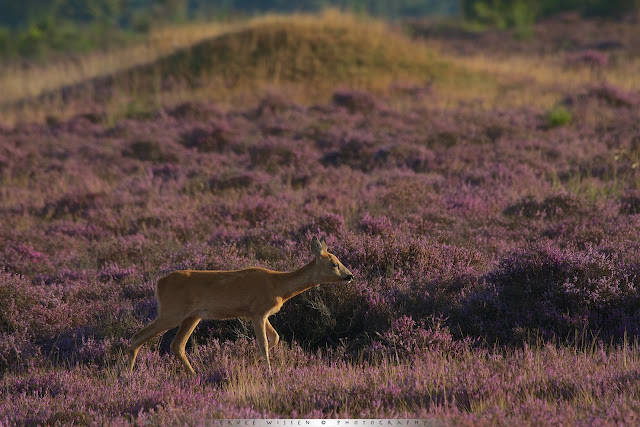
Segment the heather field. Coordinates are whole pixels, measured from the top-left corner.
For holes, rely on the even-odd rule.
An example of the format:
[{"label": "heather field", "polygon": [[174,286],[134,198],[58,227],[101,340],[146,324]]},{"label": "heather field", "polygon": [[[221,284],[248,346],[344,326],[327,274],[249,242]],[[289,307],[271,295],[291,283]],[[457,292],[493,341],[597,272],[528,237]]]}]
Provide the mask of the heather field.
[{"label": "heather field", "polygon": [[[631,37],[613,51],[591,49],[587,42],[568,51],[538,52],[540,40],[531,41],[533,56],[523,63],[522,44],[499,51],[469,39],[474,55],[465,57],[459,49],[464,40],[409,40],[389,31],[390,52],[382,42],[386,29],[380,24],[351,32],[321,25],[297,38],[298,23],[274,29],[255,24],[159,59],[151,65],[124,69],[114,78],[83,81],[34,101],[2,105],[0,130],[0,425],[98,424],[203,424],[215,418],[429,418],[449,425],[636,424],[640,422],[640,83],[632,79],[639,60]],[[329,248],[355,276],[354,282],[318,286],[292,299],[270,320],[283,341],[271,352],[272,376],[254,359],[258,350],[248,320],[202,321],[186,348],[197,374],[188,376],[169,348],[175,329],[143,346],[132,374],[124,367],[131,336],[157,315],[153,284],[160,276],[177,269],[237,269],[255,266],[288,271],[311,260],[310,242],[313,235],[326,235]],[[210,65],[187,53],[244,45],[245,35],[252,46],[277,47],[275,60],[240,49],[244,56]],[[204,75],[208,67],[238,78],[225,85]],[[337,39],[341,54],[360,55],[338,63],[329,49]],[[134,86],[152,71],[161,84]],[[197,66],[198,80],[177,79]],[[44,120],[37,104],[50,107]],[[358,53],[362,38],[373,41]]]}]

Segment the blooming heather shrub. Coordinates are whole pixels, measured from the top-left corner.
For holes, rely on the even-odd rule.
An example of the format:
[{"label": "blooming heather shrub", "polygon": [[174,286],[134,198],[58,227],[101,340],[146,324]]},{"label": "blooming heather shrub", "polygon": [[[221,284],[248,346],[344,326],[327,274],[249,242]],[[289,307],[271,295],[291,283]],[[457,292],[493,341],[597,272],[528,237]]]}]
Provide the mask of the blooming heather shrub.
[{"label": "blooming heather shrub", "polygon": [[502,324],[502,328],[496,327],[496,336],[507,341],[522,338],[518,336],[519,331],[537,329],[547,336],[565,337],[573,331],[586,329],[597,330],[606,338],[620,339],[625,332],[637,333],[640,327],[635,319],[640,296],[637,291],[636,267],[626,266],[619,256],[590,247],[583,251],[561,250],[548,246],[541,246],[526,250],[519,250],[501,261],[499,267],[485,278],[495,289],[499,306],[494,320]]},{"label": "blooming heather shrub", "polygon": [[68,358],[79,364],[94,367],[99,367],[112,366],[121,363],[121,359],[120,354],[128,348],[128,343],[122,338],[105,338],[97,339],[93,337],[85,337],[83,336],[75,352]]},{"label": "blooming heather shrub", "polygon": [[[562,424],[598,423],[617,410],[626,422],[638,409],[625,398],[637,395],[638,347],[630,344],[639,332],[638,269],[640,265],[636,189],[637,112],[624,103],[608,101],[585,86],[580,103],[570,107],[576,123],[547,131],[542,110],[531,107],[501,111],[460,105],[443,107],[400,99],[402,110],[383,108],[374,96],[351,112],[347,100],[309,107],[256,105],[223,114],[210,104],[188,104],[144,120],[120,119],[107,130],[62,120],[50,125],[27,124],[0,130],[0,392],[0,424],[102,423],[198,423],[207,418],[247,416],[406,416],[441,417],[464,423],[548,423],[554,410]],[[272,353],[274,393],[264,395],[262,365],[251,365],[256,349],[249,321],[202,321],[187,348],[199,374],[189,379],[177,376],[178,363],[170,353],[171,331],[142,350],[133,375],[121,373],[123,353],[132,335],[156,316],[155,281],[175,269],[240,269],[255,266],[288,271],[310,261],[309,238],[326,233],[330,250],[355,274],[354,282],[323,285],[295,297],[270,319],[284,341]],[[211,150],[184,146],[190,134],[210,136],[217,125],[234,131]],[[564,346],[576,335],[593,338],[593,350]],[[149,151],[136,156],[130,146],[137,141],[153,141]],[[522,346],[529,336],[540,338],[539,348]]]},{"label": "blooming heather shrub", "polygon": [[20,372],[28,371],[34,367],[42,364],[42,355],[40,346],[29,332],[22,330],[16,331],[0,331],[0,375],[6,372]]},{"label": "blooming heather shrub", "polygon": [[344,229],[345,221],[343,215],[330,213],[329,214],[325,214],[315,218],[311,221],[302,225],[297,232],[298,239],[302,241],[310,235],[316,235],[324,233],[327,233],[339,235]]},{"label": "blooming heather shrub", "polygon": [[290,254],[294,245],[290,240],[281,238],[277,236],[273,235],[256,232],[252,233],[248,233],[238,242],[251,256],[263,261],[274,263],[282,259],[282,254]]},{"label": "blooming heather shrub", "polygon": [[[131,266],[126,268],[122,268],[116,263],[112,263],[110,264],[106,264],[101,267],[98,273],[98,280],[102,282],[109,282],[113,281],[118,282],[122,282],[127,279],[133,276],[137,276],[137,274],[135,266]],[[137,280],[139,277],[136,277]]]},{"label": "blooming heather shrub", "polygon": [[[584,104],[588,104],[590,100],[600,107],[605,106],[613,108],[631,109],[640,103],[640,96],[637,92],[625,90],[606,82],[597,85],[593,85],[574,95],[569,95],[563,100],[563,104],[571,106],[581,107]],[[619,111],[618,114],[623,114],[625,111]]]},{"label": "blooming heather shrub", "polygon": [[373,217],[367,212],[362,218],[360,224],[361,229],[366,233],[373,235],[380,235],[386,237],[390,235],[394,234],[394,229],[392,225],[390,220],[384,216]]},{"label": "blooming heather shrub", "polygon": [[[456,274],[469,271],[469,264],[479,262],[477,255],[457,253],[449,248],[434,244],[430,249],[425,242],[415,242],[405,245],[391,236],[386,236],[392,241],[390,246],[385,245],[384,240],[377,236],[370,244],[377,245],[377,255],[369,245],[365,251],[378,260],[362,263],[354,261],[354,253],[343,246],[344,240],[337,240],[338,247],[331,250],[363,281],[359,284],[322,286],[316,291],[306,293],[288,304],[287,309],[283,309],[281,317],[289,329],[294,329],[299,340],[314,347],[327,343],[334,344],[346,340],[349,351],[356,351],[371,342],[371,338],[392,327],[399,313],[414,314],[416,319],[425,319],[437,309],[441,313],[451,313],[459,309],[460,299],[456,302],[444,302],[460,291],[458,284],[463,282],[453,280]],[[422,266],[427,270],[410,271],[408,264]],[[442,280],[442,290],[438,290],[431,284]],[[429,329],[424,332],[415,332],[426,336],[430,334]],[[449,266],[439,270],[434,264]],[[339,325],[350,325],[342,330]],[[400,261],[404,256],[410,259]],[[309,317],[309,311],[316,314]],[[382,251],[389,251],[384,256]]]},{"label": "blooming heather shrub", "polygon": [[109,239],[99,242],[91,248],[92,256],[95,260],[97,267],[102,268],[105,264],[116,263],[123,265],[141,261],[150,250],[151,243],[147,241],[146,237],[142,233],[129,236]]},{"label": "blooming heather shrub", "polygon": [[371,351],[377,349],[382,352],[394,356],[419,356],[427,351],[449,351],[454,349],[454,340],[448,328],[443,325],[444,319],[440,318],[436,319],[432,317],[430,326],[426,326],[423,319],[419,324],[410,316],[400,316],[392,322],[390,329],[380,335],[382,348],[376,346],[380,344],[374,344],[373,349],[368,349]]},{"label": "blooming heather shrub", "polygon": [[212,207],[212,214],[223,221],[234,222],[239,226],[247,226],[249,227],[262,226],[278,217],[278,215],[283,213],[286,208],[286,200],[277,201],[273,198],[263,198],[255,196],[246,196],[235,202],[220,203],[220,205]]},{"label": "blooming heather shrub", "polygon": [[637,93],[624,91],[624,90],[607,83],[604,83],[599,86],[592,87],[588,92],[587,96],[595,98],[604,102],[605,103],[615,107],[633,107],[640,103],[640,97]]},{"label": "blooming heather shrub", "polygon": [[0,329],[10,333],[21,329],[20,318],[19,313],[35,303],[35,298],[20,289],[28,286],[27,279],[14,273],[0,271],[0,276],[2,279],[0,285]]},{"label": "blooming heather shrub", "polygon": [[319,230],[326,230],[326,232],[335,234],[339,233],[342,229],[344,225],[344,217],[339,214],[333,214],[329,213],[321,216],[316,220],[317,225]]},{"label": "blooming heather shrub", "polygon": [[0,251],[0,266],[0,270],[22,274],[35,273],[49,270],[52,266],[49,256],[28,244],[17,242],[6,242],[6,246]]},{"label": "blooming heather shrub", "polygon": [[279,119],[274,121],[266,123],[261,126],[261,133],[266,136],[290,136],[294,134],[296,129],[287,120]]},{"label": "blooming heather shrub", "polygon": [[397,271],[408,279],[423,282],[427,282],[438,277],[449,277],[454,270],[459,272],[471,266],[483,263],[483,256],[475,251],[448,246],[425,238],[408,238],[397,234],[385,235],[387,236],[349,235],[343,236],[343,256],[339,257],[345,265],[356,266],[366,266],[365,273],[365,278],[374,278],[382,276],[392,277]]}]

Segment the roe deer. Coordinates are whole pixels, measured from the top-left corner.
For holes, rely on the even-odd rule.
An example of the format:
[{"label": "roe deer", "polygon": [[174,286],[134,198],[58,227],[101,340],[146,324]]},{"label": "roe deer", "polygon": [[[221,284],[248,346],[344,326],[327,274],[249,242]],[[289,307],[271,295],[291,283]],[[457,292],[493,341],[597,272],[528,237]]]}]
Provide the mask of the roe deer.
[{"label": "roe deer", "polygon": [[180,325],[179,329],[171,344],[171,349],[190,373],[195,373],[185,354],[185,346],[189,337],[201,319],[230,319],[242,317],[249,318],[252,322],[261,354],[270,373],[269,351],[279,342],[279,336],[268,320],[269,316],[279,311],[284,302],[296,295],[322,283],[346,281],[350,282],[353,278],[351,272],[332,254],[328,252],[324,236],[319,240],[314,236],[311,242],[311,251],[315,258],[303,267],[290,272],[281,272],[258,268],[230,271],[199,271],[185,270],[175,271],[159,279],[156,285],[156,296],[158,303],[158,314],[155,320],[134,335],[129,352],[129,370],[132,370],[140,347],[150,339],[171,328]]}]

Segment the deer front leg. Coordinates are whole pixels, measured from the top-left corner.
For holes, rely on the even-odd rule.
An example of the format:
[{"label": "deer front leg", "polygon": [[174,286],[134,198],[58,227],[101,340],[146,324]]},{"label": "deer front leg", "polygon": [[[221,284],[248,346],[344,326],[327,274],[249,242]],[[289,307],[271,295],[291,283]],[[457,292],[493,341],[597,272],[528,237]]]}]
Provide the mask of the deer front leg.
[{"label": "deer front leg", "polygon": [[266,329],[265,325],[267,321],[266,317],[255,317],[252,321],[258,344],[260,351],[261,357],[264,357],[269,373],[271,373],[271,368],[269,360],[269,348],[267,340]]}]

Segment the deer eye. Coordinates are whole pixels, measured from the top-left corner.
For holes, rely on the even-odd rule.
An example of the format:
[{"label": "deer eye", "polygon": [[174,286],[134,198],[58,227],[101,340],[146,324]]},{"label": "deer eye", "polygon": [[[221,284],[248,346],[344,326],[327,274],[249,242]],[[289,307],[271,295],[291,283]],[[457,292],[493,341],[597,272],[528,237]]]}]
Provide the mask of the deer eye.
[{"label": "deer eye", "polygon": [[338,266],[338,264],[336,263],[332,263],[332,267],[335,268],[339,267]]}]

